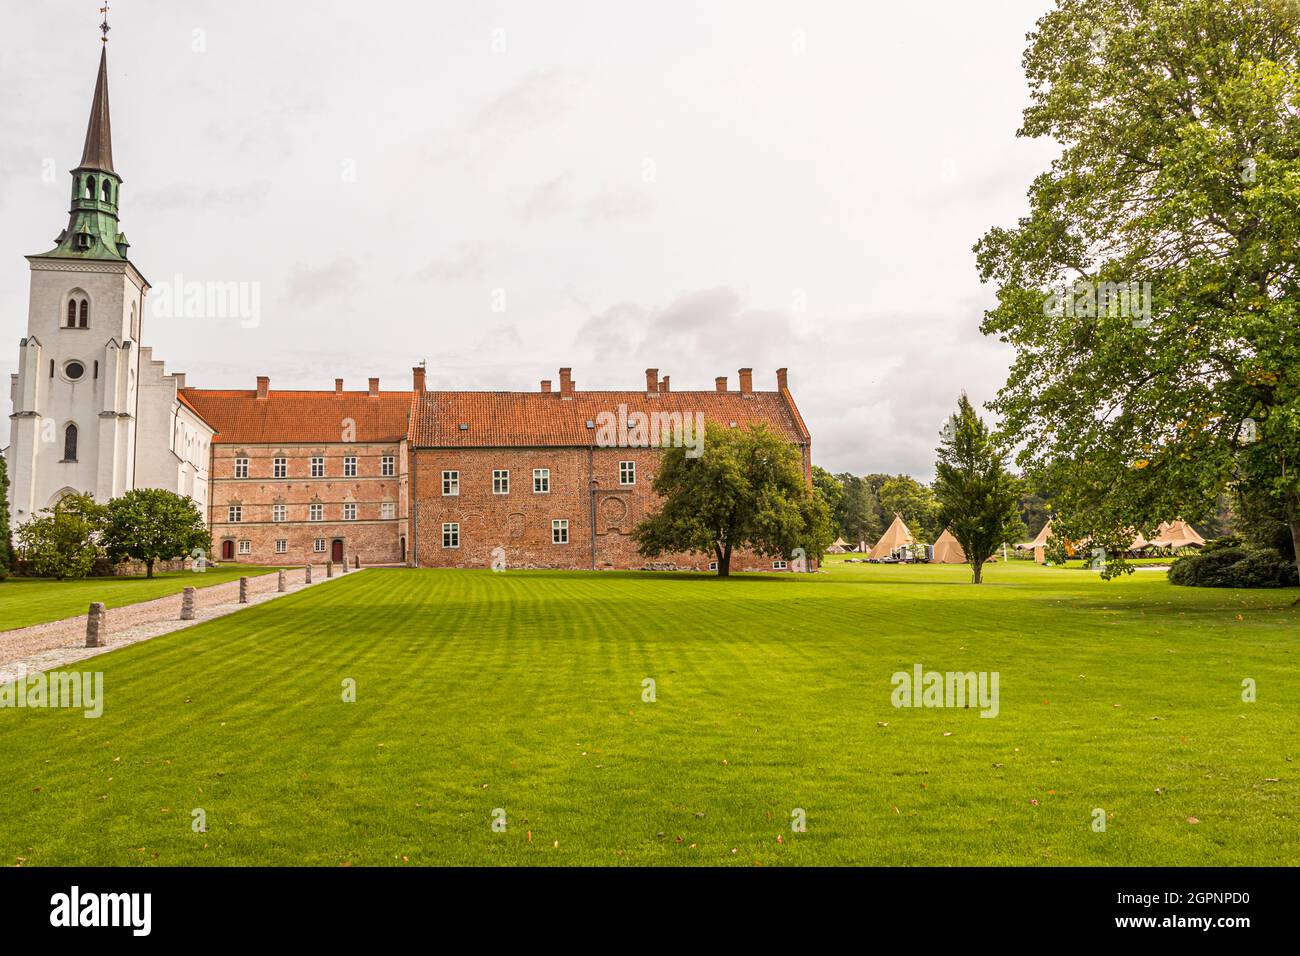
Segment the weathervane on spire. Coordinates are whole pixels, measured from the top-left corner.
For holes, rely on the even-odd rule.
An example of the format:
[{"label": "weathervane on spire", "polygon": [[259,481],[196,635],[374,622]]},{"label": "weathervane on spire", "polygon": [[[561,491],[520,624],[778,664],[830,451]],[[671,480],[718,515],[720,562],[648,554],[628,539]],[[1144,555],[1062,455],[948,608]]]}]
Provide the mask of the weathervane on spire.
[{"label": "weathervane on spire", "polygon": [[103,35],[101,43],[107,43],[108,37],[108,33],[111,28],[106,20],[110,9],[107,1],[99,10],[103,16],[103,21],[99,28]]}]

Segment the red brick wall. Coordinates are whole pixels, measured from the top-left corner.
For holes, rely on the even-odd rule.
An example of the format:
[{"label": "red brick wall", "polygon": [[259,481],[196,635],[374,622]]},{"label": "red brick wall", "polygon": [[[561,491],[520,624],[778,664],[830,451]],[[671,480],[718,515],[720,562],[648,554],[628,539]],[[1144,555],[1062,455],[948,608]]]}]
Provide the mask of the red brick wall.
[{"label": "red brick wall", "polygon": [[[499,448],[421,449],[414,452],[413,477],[417,547],[414,557],[422,567],[490,567],[493,548],[502,547],[507,567],[536,567],[569,569],[640,568],[652,563],[707,570],[710,556],[683,554],[648,559],[640,556],[629,533],[653,510],[655,498],[651,486],[661,451],[652,449],[600,448]],[[732,570],[771,569],[772,560],[746,553],[733,555]],[[460,525],[460,546],[456,550],[442,547],[442,525],[449,521]],[[510,470],[510,493],[505,495],[492,494],[493,469]],[[558,545],[552,543],[552,519],[569,520],[569,544]],[[460,495],[442,495],[442,471],[459,471]],[[538,494],[533,492],[533,469],[550,469],[550,493]],[[619,462],[636,461],[635,484],[625,487],[619,483]],[[588,487],[594,487],[595,521],[594,544],[592,520],[593,497]]]},{"label": "red brick wall", "polygon": [[[379,443],[329,444],[212,444],[210,491],[210,522],[214,557],[221,560],[223,540],[234,540],[235,561],[276,565],[321,563],[330,558],[333,540],[342,539],[346,561],[359,556],[362,564],[402,563],[402,541],[407,534],[408,468],[405,440]],[[311,478],[310,459],[315,456],[325,457],[325,477]],[[273,459],[286,457],[288,470],[286,479],[273,478]],[[249,478],[234,478],[236,458],[249,458]],[[344,477],[344,457],[357,456],[357,477]],[[395,476],[382,476],[383,455],[395,456]],[[323,504],[324,521],[309,521],[309,507],[313,503]],[[273,522],[273,507],[277,502],[286,505],[286,521]],[[343,520],[345,501],[357,505],[357,520]],[[230,504],[242,506],[242,522],[228,522]],[[381,504],[387,500],[394,504],[394,518],[382,519]],[[249,541],[252,553],[239,554],[237,541]],[[276,540],[287,540],[287,554],[275,552]],[[318,537],[326,539],[323,553],[313,550]]]}]

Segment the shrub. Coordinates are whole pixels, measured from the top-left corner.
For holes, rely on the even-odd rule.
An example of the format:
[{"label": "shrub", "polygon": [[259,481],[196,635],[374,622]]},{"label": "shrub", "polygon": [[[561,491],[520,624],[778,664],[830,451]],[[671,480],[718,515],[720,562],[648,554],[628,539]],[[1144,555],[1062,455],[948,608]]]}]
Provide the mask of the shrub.
[{"label": "shrub", "polygon": [[1300,586],[1296,566],[1275,549],[1245,547],[1236,537],[1212,540],[1200,553],[1177,560],[1167,574],[1171,584],[1183,586],[1236,588],[1271,588]]}]

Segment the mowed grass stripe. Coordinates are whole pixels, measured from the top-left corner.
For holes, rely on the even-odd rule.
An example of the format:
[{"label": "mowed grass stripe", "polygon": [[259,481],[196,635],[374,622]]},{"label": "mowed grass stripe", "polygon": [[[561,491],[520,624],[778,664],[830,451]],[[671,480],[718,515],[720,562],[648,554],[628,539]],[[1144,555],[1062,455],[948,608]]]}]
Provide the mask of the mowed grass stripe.
[{"label": "mowed grass stripe", "polygon": [[[33,864],[801,864],[1014,863],[1018,864],[1297,863],[1296,738],[1295,595],[1173,589],[1155,572],[1108,584],[1082,572],[1018,566],[990,568],[990,583],[975,589],[962,568],[840,565],[814,576],[743,576],[724,582],[698,575],[373,570],[102,657],[107,701],[102,719],[55,711],[0,711],[0,740],[14,768],[0,788],[0,849]],[[892,708],[890,675],[918,663],[935,670],[999,670],[1002,713]],[[1241,678],[1258,681],[1259,702],[1241,702]],[[190,810],[206,810],[208,833],[191,832]],[[789,830],[794,808],[807,811],[808,833]],[[1106,834],[1090,829],[1096,806],[1110,816]],[[345,677],[357,681],[357,703],[340,700]],[[492,832],[492,810],[506,809],[507,832]],[[657,701],[640,699],[646,677],[656,680]]]}]

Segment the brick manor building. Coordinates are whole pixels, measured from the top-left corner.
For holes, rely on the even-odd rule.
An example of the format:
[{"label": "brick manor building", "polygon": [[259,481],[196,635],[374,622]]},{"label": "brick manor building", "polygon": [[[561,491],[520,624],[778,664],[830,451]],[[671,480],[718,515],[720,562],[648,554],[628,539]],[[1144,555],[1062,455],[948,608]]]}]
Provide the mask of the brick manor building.
[{"label": "brick manor building", "polygon": [[[150,283],[129,256],[130,245],[119,223],[122,179],[113,165],[106,46],[101,52],[81,161],[72,171],[68,220],[51,250],[27,257],[31,279],[26,335],[19,342],[18,373],[11,377],[11,443],[4,451],[10,482],[8,509],[15,528],[72,492],[88,492],[101,502],[140,487],[165,488],[191,498],[209,521],[216,560],[284,565],[341,561],[438,567],[530,566],[556,568],[624,568],[644,566],[629,534],[655,506],[651,484],[662,450],[637,435],[638,422],[674,424],[689,447],[706,419],[731,428],[763,422],[800,449],[806,478],[811,486],[810,438],[780,368],[773,391],[755,391],[750,369],[741,369],[736,390],[720,377],[712,390],[673,392],[668,377],[648,368],[643,389],[579,392],[567,367],[533,392],[426,391],[424,366],[414,368],[410,389],[383,391],[372,377],[365,391],[345,389],[341,379],[329,390],[273,390],[266,375],[251,389],[192,388],[182,373],[169,373],[144,342]],[[658,563],[707,569],[708,555],[667,555]],[[782,563],[736,553],[735,569],[784,567]]]}]

